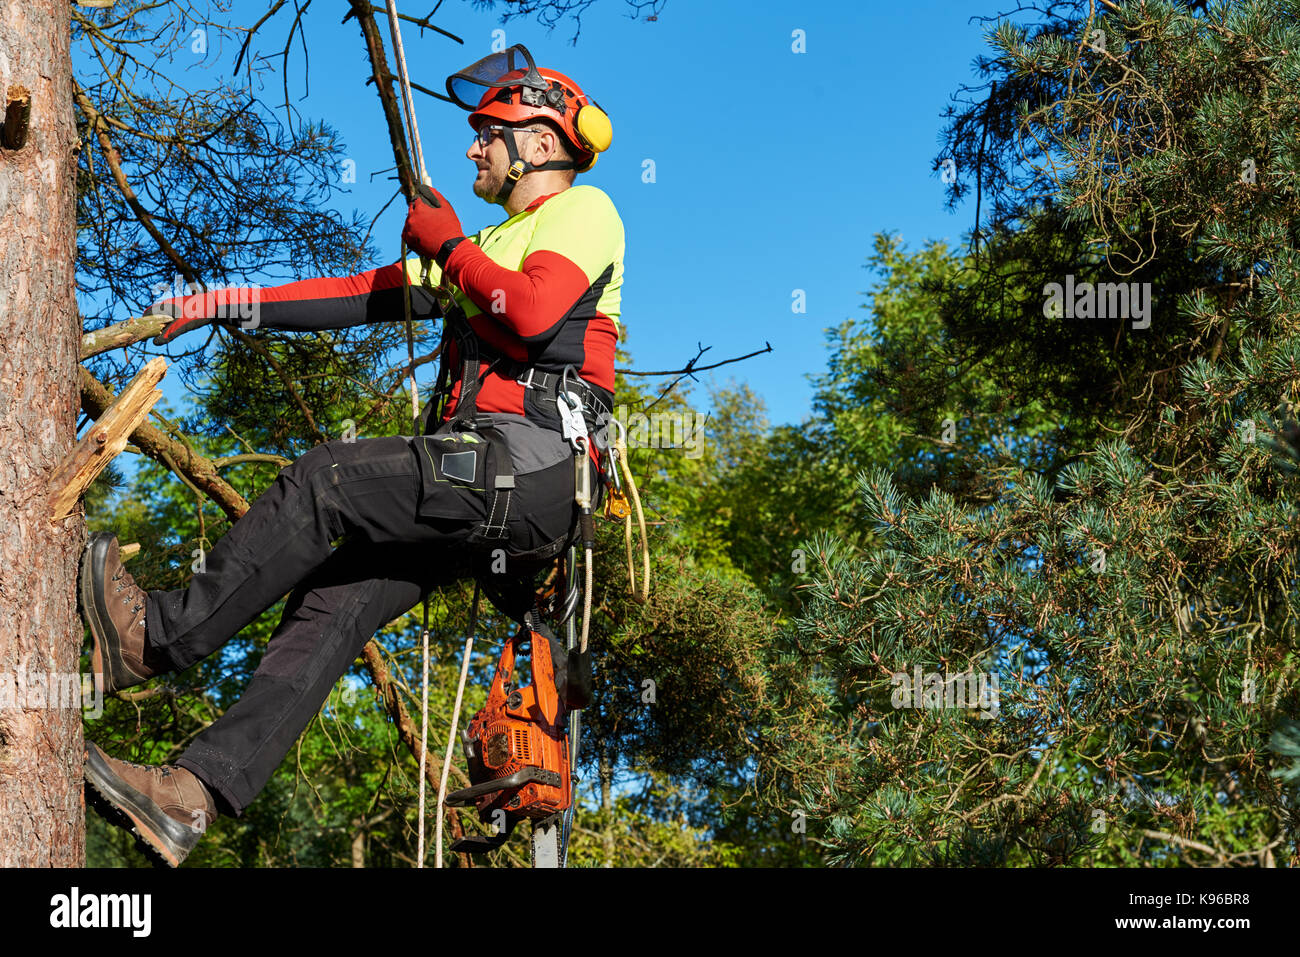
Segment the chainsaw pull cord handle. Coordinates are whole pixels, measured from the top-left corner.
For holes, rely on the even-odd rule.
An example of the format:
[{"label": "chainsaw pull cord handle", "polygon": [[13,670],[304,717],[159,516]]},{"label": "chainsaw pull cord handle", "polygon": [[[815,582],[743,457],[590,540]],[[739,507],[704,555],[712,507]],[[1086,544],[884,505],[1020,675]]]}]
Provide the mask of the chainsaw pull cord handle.
[{"label": "chainsaw pull cord handle", "polygon": [[[439,784],[436,813],[436,851],[435,868],[443,868],[443,854],[442,854],[447,783],[452,761],[453,750],[468,672],[471,651],[477,626],[480,592],[480,585],[476,578],[467,637],[462,656],[461,668],[445,754]],[[421,779],[421,789],[424,785],[423,773]]]}]

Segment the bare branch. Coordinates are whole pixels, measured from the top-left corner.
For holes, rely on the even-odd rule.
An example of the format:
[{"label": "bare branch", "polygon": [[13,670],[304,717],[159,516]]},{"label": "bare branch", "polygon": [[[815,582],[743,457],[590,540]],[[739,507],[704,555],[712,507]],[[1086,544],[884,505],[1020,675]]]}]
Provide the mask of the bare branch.
[{"label": "bare branch", "polygon": [[218,468],[224,468],[233,465],[254,462],[275,464],[283,468],[293,464],[291,459],[270,453],[244,453],[231,456],[212,458],[212,464]]},{"label": "bare branch", "polygon": [[680,376],[692,375],[697,372],[705,371],[774,351],[769,343],[765,341],[765,348],[745,355],[727,359],[711,365],[701,366],[694,365],[697,360],[713,347],[703,347],[697,343],[697,356],[688,362],[684,368],[676,370],[656,371],[639,371],[622,368],[616,370],[619,374],[635,376],[665,376],[669,375]]}]

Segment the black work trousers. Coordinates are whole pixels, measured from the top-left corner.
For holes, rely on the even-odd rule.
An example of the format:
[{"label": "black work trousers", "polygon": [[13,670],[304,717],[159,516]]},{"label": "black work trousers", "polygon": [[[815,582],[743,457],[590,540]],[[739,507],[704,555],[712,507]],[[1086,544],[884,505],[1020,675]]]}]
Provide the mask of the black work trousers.
[{"label": "black work trousers", "polygon": [[[417,604],[433,587],[471,575],[471,556],[464,542],[477,522],[471,513],[457,519],[444,501],[474,499],[442,482],[427,481],[421,470],[424,438],[391,437],[330,442],[316,447],[283,470],[272,485],[212,548],[187,588],[149,593],[145,632],[150,647],[179,671],[210,655],[288,592],[287,605],[264,655],[241,698],[194,740],[177,763],[195,773],[231,812],[239,815],[261,790],[375,631]],[[520,476],[514,504],[523,538],[565,535],[569,513],[561,498],[572,495],[572,465],[566,490],[563,486],[564,469],[551,469],[543,482]],[[549,528],[537,526],[537,515],[552,516]]]}]

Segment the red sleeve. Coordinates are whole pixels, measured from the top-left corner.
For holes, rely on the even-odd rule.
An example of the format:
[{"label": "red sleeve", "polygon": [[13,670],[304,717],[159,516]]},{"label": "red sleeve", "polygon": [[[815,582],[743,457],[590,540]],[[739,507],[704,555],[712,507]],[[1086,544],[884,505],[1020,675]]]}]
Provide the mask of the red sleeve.
[{"label": "red sleeve", "polygon": [[484,313],[493,317],[525,342],[542,342],[554,336],[565,318],[590,287],[590,281],[581,267],[563,255],[551,250],[538,250],[529,254],[518,271],[500,266],[473,242],[460,242],[448,257],[444,272]]},{"label": "red sleeve", "polygon": [[[257,319],[255,325],[288,330],[314,330],[340,328],[368,323],[402,320],[404,316],[403,264],[394,264],[350,276],[334,278],[313,278],[268,288],[254,287],[216,289],[178,299],[163,300],[177,306],[179,315],[190,317]],[[412,285],[413,314],[417,319],[437,314],[437,305],[431,293],[417,285]]]}]

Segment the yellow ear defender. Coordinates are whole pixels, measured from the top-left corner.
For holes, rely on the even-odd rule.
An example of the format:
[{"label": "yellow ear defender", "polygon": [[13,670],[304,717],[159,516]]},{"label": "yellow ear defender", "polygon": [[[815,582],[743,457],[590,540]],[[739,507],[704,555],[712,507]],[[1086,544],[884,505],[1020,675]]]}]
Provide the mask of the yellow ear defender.
[{"label": "yellow ear defender", "polygon": [[612,124],[608,115],[596,103],[588,103],[580,107],[574,118],[574,129],[580,141],[580,145],[592,153],[592,161],[580,170],[585,172],[595,165],[599,153],[608,150],[612,143]]},{"label": "yellow ear defender", "polygon": [[574,127],[580,138],[583,146],[597,153],[608,150],[612,142],[612,125],[609,117],[597,104],[589,103],[580,108],[574,119]]}]

